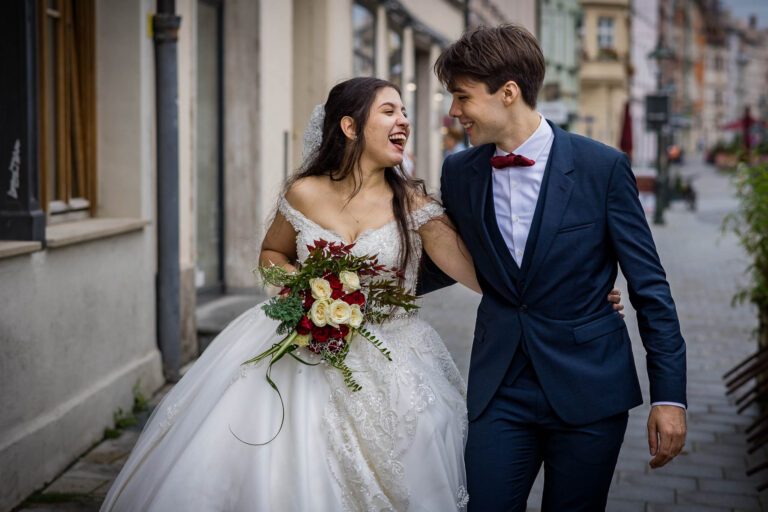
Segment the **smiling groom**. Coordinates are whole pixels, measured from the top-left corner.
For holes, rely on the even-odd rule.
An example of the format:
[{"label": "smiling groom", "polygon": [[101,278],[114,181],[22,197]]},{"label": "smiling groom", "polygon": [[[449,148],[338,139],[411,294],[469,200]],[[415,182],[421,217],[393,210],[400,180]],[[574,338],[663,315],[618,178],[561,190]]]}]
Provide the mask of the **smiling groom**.
[{"label": "smiling groom", "polygon": [[[468,32],[444,51],[435,64],[436,73],[453,97],[450,114],[462,123],[474,147],[448,157],[443,164],[441,188],[443,202],[472,255],[483,294],[477,315],[468,382],[469,429],[466,454],[470,512],[525,511],[528,494],[541,465],[546,469],[542,511],[603,511],[630,410],[643,402],[625,322],[605,299],[615,280],[619,264],[625,276],[646,354],[652,406],[648,421],[651,467],[661,467],[679,453],[685,441],[686,351],[672,297],[637,192],[636,183],[626,155],[601,143],[563,131],[534,110],[545,72],[544,58],[536,39],[523,27],[505,25]],[[422,291],[439,287],[439,278],[426,278]]]}]

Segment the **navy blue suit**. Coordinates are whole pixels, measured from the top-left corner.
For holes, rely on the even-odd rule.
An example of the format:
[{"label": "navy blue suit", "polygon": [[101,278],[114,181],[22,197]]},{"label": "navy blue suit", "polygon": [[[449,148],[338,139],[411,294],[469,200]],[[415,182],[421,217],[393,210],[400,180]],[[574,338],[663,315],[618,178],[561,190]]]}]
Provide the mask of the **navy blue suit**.
[{"label": "navy blue suit", "polygon": [[[542,461],[546,466],[544,510],[602,510],[626,426],[628,410],[643,403],[625,322],[605,299],[616,280],[618,264],[627,278],[630,301],[636,310],[641,339],[646,349],[651,401],[686,402],[685,347],[671,294],[638,197],[635,179],[626,155],[604,145],[553,127],[554,137],[522,263],[518,268],[503,240],[494,215],[490,159],[496,147],[490,143],[449,156],[444,163],[441,182],[442,200],[472,255],[483,294],[477,314],[468,383],[468,410],[470,425],[466,456],[471,511],[524,510],[528,492]],[[439,279],[426,278],[421,291],[439,286]]]}]

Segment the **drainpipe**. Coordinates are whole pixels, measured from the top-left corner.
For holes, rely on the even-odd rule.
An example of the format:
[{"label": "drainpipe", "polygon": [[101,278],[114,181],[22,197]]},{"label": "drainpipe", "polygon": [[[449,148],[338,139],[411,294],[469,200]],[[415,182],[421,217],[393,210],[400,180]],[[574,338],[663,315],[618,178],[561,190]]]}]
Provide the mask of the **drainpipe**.
[{"label": "drainpipe", "polygon": [[175,14],[175,0],[157,0],[157,13],[153,17],[153,33],[155,52],[157,151],[157,238],[156,315],[158,344],[162,354],[164,375],[167,381],[174,382],[179,380],[181,333],[180,310],[179,214],[178,108],[177,40],[181,18]]}]

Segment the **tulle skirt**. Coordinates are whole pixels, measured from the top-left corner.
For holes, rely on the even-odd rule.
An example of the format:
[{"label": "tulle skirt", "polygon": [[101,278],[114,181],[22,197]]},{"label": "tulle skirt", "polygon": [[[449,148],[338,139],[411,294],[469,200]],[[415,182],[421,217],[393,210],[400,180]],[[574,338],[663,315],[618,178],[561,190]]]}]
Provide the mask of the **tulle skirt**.
[{"label": "tulle skirt", "polygon": [[[269,348],[280,339],[275,333],[276,324],[256,306],[233,321],[214,341],[155,410],[102,506],[102,511],[293,511],[386,510],[433,511],[464,510],[467,500],[463,456],[466,431],[465,386],[439,335],[419,318],[404,318],[368,328],[392,351],[391,363],[363,338],[353,339],[347,361],[362,389],[354,393],[344,383],[339,371],[323,364],[310,368],[287,356],[275,363],[270,375],[282,394],[285,406],[284,425],[275,439],[264,446],[251,446],[242,442],[261,443],[270,439],[281,426],[281,404],[277,394],[265,381],[266,363],[242,366],[242,362]],[[316,356],[300,348],[301,357],[316,362]]]}]

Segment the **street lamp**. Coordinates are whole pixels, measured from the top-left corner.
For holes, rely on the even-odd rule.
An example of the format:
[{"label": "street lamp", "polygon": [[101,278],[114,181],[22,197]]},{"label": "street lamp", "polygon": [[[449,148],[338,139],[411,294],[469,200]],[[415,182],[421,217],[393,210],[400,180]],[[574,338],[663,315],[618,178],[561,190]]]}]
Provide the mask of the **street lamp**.
[{"label": "street lamp", "polygon": [[669,120],[669,94],[663,90],[662,77],[662,61],[674,59],[675,55],[671,50],[664,45],[661,28],[661,18],[662,14],[660,6],[659,19],[659,28],[656,47],[648,54],[648,58],[653,60],[657,63],[656,78],[657,93],[646,96],[646,115],[648,127],[654,129],[657,133],[657,174],[655,184],[655,205],[653,223],[659,225],[664,224],[663,211],[667,204],[668,184],[669,180],[664,152],[664,138],[663,131]]}]

